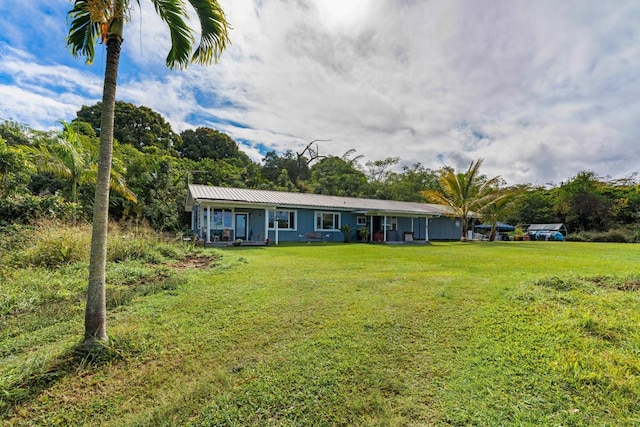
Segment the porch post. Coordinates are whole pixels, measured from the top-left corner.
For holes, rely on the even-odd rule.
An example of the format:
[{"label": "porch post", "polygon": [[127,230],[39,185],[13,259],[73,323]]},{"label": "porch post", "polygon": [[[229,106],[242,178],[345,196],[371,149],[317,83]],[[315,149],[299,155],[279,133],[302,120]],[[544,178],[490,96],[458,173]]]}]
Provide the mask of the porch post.
[{"label": "porch post", "polygon": [[373,236],[373,215],[370,215],[370,228],[369,239],[370,241],[374,241]]},{"label": "porch post", "polygon": [[204,240],[205,238],[204,229],[203,231],[204,223],[203,225],[204,219],[204,208],[200,203],[199,207],[199,211],[198,216],[199,214],[198,227],[198,232],[199,238]]},{"label": "porch post", "polygon": [[387,217],[385,214],[384,219],[383,226],[384,234],[383,241],[386,242],[387,240]]},{"label": "porch post", "polygon": [[425,220],[425,241],[428,242],[429,240],[429,217],[426,217]]},{"label": "porch post", "polygon": [[207,206],[208,215],[207,216],[207,221],[206,238],[206,242],[209,243],[210,243],[210,239],[211,219],[211,206]]},{"label": "porch post", "polygon": [[268,227],[269,223],[268,216],[268,209],[265,208],[264,213],[265,211],[265,232],[264,237],[265,243],[269,238],[269,231]]}]

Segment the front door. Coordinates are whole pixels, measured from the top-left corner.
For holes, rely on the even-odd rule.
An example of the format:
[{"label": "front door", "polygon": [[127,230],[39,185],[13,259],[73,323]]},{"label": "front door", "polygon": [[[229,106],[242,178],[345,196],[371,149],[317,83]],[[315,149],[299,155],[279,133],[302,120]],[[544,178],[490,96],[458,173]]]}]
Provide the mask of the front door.
[{"label": "front door", "polygon": [[235,216],[235,238],[238,239],[247,240],[247,229],[248,215],[245,213],[236,213]]}]

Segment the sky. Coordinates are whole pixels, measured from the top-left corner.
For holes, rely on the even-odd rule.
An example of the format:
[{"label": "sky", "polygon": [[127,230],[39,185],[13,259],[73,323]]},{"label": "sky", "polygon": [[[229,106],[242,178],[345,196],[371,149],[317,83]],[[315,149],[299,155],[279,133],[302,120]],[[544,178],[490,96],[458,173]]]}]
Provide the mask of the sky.
[{"label": "sky", "polygon": [[[490,177],[500,175],[509,184],[559,185],[582,171],[592,171],[604,178],[625,178],[640,170],[640,1],[563,0],[219,0],[231,24],[230,43],[217,64],[206,66],[191,65],[184,71],[167,69],[164,62],[170,46],[168,30],[155,13],[151,0],[139,0],[125,29],[117,91],[118,100],[149,107],[163,115],[177,133],[204,125],[229,134],[252,159],[259,162],[267,151],[300,151],[314,139],[321,155],[342,156],[353,148],[364,162],[400,157],[399,167],[418,163],[435,170],[447,165],[463,172],[473,160],[484,159],[481,172]],[[92,105],[101,100],[106,50],[99,44],[93,65],[71,55],[66,47],[68,0],[0,0],[0,119],[19,121],[35,129],[60,129],[59,120],[72,120],[82,105]]]}]

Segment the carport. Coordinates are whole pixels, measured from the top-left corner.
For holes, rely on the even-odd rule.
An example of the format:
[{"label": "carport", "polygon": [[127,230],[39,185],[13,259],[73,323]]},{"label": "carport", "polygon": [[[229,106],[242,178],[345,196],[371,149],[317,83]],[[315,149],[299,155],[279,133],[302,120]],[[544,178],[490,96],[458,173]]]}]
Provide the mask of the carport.
[{"label": "carport", "polygon": [[567,230],[563,223],[552,223],[550,224],[530,224],[527,229],[527,233],[532,240],[563,240],[567,235]]}]

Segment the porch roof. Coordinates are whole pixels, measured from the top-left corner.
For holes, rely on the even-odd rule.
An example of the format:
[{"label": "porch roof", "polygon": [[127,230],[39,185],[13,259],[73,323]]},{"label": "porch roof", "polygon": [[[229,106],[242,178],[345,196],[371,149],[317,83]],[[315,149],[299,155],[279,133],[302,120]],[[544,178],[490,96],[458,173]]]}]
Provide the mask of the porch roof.
[{"label": "porch roof", "polygon": [[226,207],[238,206],[268,209],[281,208],[301,208],[338,210],[361,213],[365,215],[388,215],[433,217],[453,215],[449,207],[441,205],[409,202],[334,196],[305,193],[297,193],[263,190],[219,187],[191,184],[189,188],[185,209],[190,212],[194,205],[202,203]]}]

